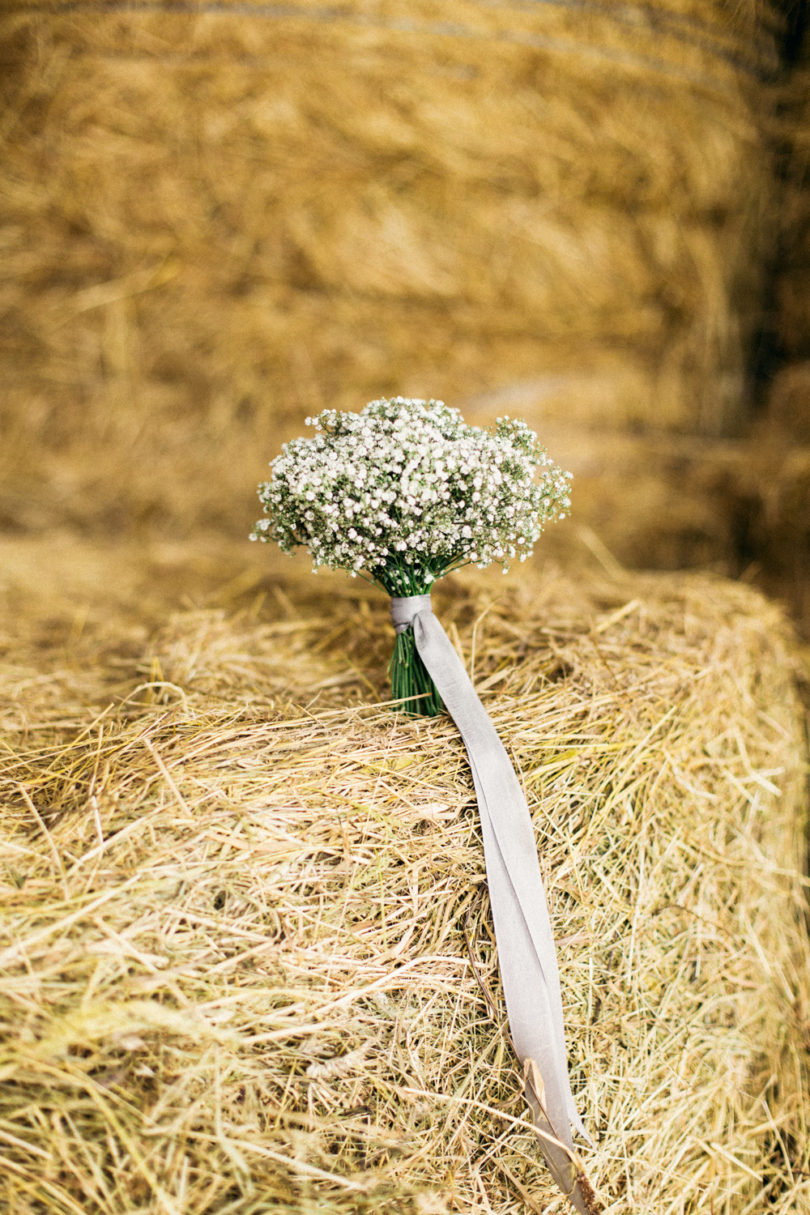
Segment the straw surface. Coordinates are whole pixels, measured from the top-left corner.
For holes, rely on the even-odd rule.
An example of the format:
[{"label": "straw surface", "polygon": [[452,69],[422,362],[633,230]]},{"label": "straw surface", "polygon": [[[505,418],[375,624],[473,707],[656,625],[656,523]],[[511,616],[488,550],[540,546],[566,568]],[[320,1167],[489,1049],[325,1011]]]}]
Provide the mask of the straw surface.
[{"label": "straw surface", "polygon": [[[219,595],[165,617],[165,602],[214,582],[204,560],[66,542],[50,573],[30,542],[7,541],[5,702],[0,1093],[0,1195],[9,1215],[268,1212],[562,1212],[528,1127],[504,1023],[472,786],[460,742],[449,720],[408,720],[386,708],[385,667],[392,642],[384,599],[369,589],[332,576],[302,577],[295,563],[248,567],[221,549]],[[519,770],[530,803],[559,946],[573,1079],[579,1107],[598,1146],[584,1158],[606,1211],[669,1214],[810,1211],[810,1139],[806,1037],[810,961],[804,924],[802,784],[807,760],[791,639],[777,610],[748,589],[701,576],[609,577],[548,564],[504,580],[468,572],[438,587],[434,599]]]}]

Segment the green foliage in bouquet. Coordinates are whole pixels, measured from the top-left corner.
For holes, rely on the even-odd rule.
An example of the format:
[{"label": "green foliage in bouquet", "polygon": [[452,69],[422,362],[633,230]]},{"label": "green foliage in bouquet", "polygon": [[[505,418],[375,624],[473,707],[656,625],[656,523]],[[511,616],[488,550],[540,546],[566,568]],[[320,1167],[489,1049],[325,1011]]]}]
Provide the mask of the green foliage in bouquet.
[{"label": "green foliage in bouquet", "polygon": [[[313,437],[291,440],[271,463],[272,475],[258,490],[266,515],[256,525],[250,539],[277,542],[285,553],[303,545],[310,552],[315,570],[323,566],[366,578],[394,597],[428,594],[435,580],[470,563],[482,568],[499,561],[506,572],[510,561],[528,557],[546,522],[566,516],[570,503],[570,476],[551,461],[532,430],[521,420],[500,418],[488,429],[466,424],[458,411],[439,401],[397,397],[373,401],[359,414],[326,410],[306,422],[317,430]],[[406,711],[433,716],[442,710],[440,698],[415,649],[412,630],[398,633],[390,669],[393,698],[406,701]]]}]

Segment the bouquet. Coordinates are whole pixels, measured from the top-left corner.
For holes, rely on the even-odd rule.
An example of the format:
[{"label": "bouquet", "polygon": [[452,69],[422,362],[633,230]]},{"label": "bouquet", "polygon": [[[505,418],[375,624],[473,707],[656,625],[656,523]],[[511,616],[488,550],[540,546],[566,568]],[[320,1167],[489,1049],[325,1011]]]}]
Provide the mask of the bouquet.
[{"label": "bouquet", "polygon": [[465,424],[459,413],[438,401],[397,397],[373,401],[359,415],[328,410],[309,420],[317,434],[289,442],[272,462],[272,478],[258,489],[266,516],[256,524],[252,538],[277,542],[287,553],[305,545],[316,568],[326,566],[365,578],[389,593],[397,637],[390,669],[393,696],[412,712],[435,716],[445,706],[458,727],[468,753],[481,819],[490,901],[512,1040],[523,1069],[524,1089],[544,1155],[555,1180],[581,1215],[593,1215],[599,1208],[573,1145],[572,1126],[587,1138],[575,1106],[568,1075],[561,992],[554,941],[529,810],[509,757],[459,658],[430,605],[430,588],[438,578],[467,564],[486,565],[526,559],[546,523],[568,511],[570,475],[554,465],[524,422],[501,418],[488,430]]},{"label": "bouquet", "polygon": [[[277,542],[286,553],[302,545],[310,551],[315,569],[324,566],[366,578],[394,598],[428,595],[435,580],[470,563],[482,568],[499,561],[506,572],[512,560],[526,560],[547,522],[564,517],[570,506],[570,475],[552,462],[524,421],[500,417],[488,430],[465,423],[459,412],[438,401],[397,397],[373,401],[359,414],[326,410],[307,420],[317,434],[288,442],[271,464],[272,478],[258,489],[266,516],[256,524],[251,539]],[[390,669],[392,696],[412,713],[432,716],[442,711],[442,701],[415,648],[412,628],[398,628]]]}]

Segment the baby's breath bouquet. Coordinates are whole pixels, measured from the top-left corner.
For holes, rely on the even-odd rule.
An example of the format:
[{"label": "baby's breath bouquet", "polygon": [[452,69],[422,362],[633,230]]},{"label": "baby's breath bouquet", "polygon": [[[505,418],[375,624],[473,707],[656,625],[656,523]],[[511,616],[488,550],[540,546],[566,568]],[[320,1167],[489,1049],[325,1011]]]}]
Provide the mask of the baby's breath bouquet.
[{"label": "baby's breath bouquet", "polygon": [[[317,430],[313,437],[289,441],[271,464],[272,477],[258,488],[266,516],[257,523],[251,538],[277,542],[286,553],[302,545],[310,551],[314,566],[341,569],[377,584],[392,597],[427,595],[437,579],[470,563],[482,568],[499,561],[506,571],[511,560],[525,560],[548,521],[565,516],[570,504],[570,476],[551,461],[524,421],[500,417],[488,430],[465,423],[459,412],[438,401],[397,397],[373,401],[359,414],[326,410],[306,422]],[[398,632],[390,668],[393,699],[406,701],[410,712],[434,715],[442,710],[440,697],[415,648],[412,629]]]},{"label": "baby's breath bouquet", "polygon": [[429,591],[438,578],[467,564],[486,565],[526,559],[546,523],[568,511],[570,476],[550,460],[525,422],[502,418],[487,430],[466,424],[458,412],[438,401],[397,398],[373,401],[359,414],[327,410],[310,420],[316,435],[288,442],[271,464],[272,476],[258,491],[266,513],[252,537],[277,542],[286,552],[305,545],[316,567],[342,569],[373,582],[391,596],[391,615],[397,634],[391,670],[393,696],[412,712],[435,716],[444,704],[457,726],[468,754],[481,818],[488,888],[511,1036],[524,1076],[524,1089],[542,1152],[558,1185],[581,1215],[599,1210],[573,1146],[572,1127],[585,1134],[570,1087],[558,966],[530,812],[510,759],[457,654],[430,605]]}]

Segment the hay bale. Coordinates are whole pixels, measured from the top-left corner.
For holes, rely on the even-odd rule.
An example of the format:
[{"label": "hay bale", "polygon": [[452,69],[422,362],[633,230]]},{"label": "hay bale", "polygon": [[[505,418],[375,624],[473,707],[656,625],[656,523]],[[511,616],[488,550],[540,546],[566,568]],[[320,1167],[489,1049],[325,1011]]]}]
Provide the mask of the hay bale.
[{"label": "hay bale", "polygon": [[[805,362],[810,354],[810,305],[807,300],[810,295],[810,231],[805,231],[807,244],[800,257],[787,263],[778,277],[776,311],[778,327],[778,345],[790,358]],[[801,427],[806,430],[809,424],[805,405]]]},{"label": "hay bale", "polygon": [[751,440],[739,451],[745,458],[739,467],[736,482],[739,546],[745,565],[756,565],[759,583],[788,605],[804,637],[810,636],[810,445],[800,443],[801,427],[792,425],[789,409],[794,387],[803,387],[801,369],[785,368],[776,385],[785,389],[784,395],[772,396],[770,406],[752,432]]},{"label": "hay bale", "polygon": [[[266,606],[183,609],[133,652],[130,642],[75,675],[76,642],[45,651],[37,618],[71,618],[82,580],[74,574],[64,616],[58,596],[41,605],[17,555],[15,603],[31,612],[21,656],[39,670],[40,722],[6,703],[8,812],[2,823],[2,1178],[0,1188],[8,1215],[42,1212],[395,1212],[404,1215],[564,1210],[541,1168],[506,1041],[471,779],[452,723],[396,717],[383,705],[389,636],[382,599],[348,580],[280,578],[272,562]],[[481,574],[442,583],[435,598],[523,775],[559,942],[575,1092],[597,1143],[590,1169],[609,1212],[805,1211],[810,1197],[810,1091],[805,1043],[809,966],[802,883],[804,738],[792,667],[793,644],[777,610],[748,589],[701,576],[574,577],[551,563],[506,582]]]},{"label": "hay bale", "polygon": [[767,394],[767,424],[762,429],[771,435],[771,443],[777,439],[790,446],[810,446],[810,359],[794,359],[785,362],[774,377]]},{"label": "hay bale", "polygon": [[324,403],[351,408],[390,391],[457,400],[522,379],[589,375],[535,418],[713,434],[740,427],[744,418],[745,343],[756,318],[763,251],[769,242],[770,159],[763,128],[770,100],[761,82],[775,64],[775,34],[768,4],[672,1],[652,8],[511,4],[445,3],[438,23],[431,5],[240,6],[230,11],[127,6],[108,11],[75,0],[67,13],[22,3],[4,18],[7,105],[2,283],[6,390],[0,512],[9,525],[37,530],[57,515],[100,533],[235,524],[244,487],[260,479],[264,457]]},{"label": "hay bale", "polygon": [[[761,488],[753,467],[758,465],[759,448],[746,440],[705,438],[665,434],[634,434],[618,428],[582,427],[564,422],[543,422],[542,439],[559,463],[574,474],[574,518],[559,538],[561,550],[569,548],[578,530],[586,527],[619,563],[638,569],[710,568],[716,572],[739,574],[738,551],[742,504],[756,498]],[[483,424],[502,412],[531,417],[543,412],[546,389],[535,382],[512,385],[508,390],[480,396],[465,406],[464,415]],[[565,381],[574,394],[578,376]],[[567,388],[558,385],[555,389],[561,400]]]},{"label": "hay bale", "polygon": [[[810,310],[807,297],[810,286],[810,182],[807,177],[810,159],[810,46],[805,36],[805,47],[785,79],[779,94],[779,121],[776,129],[779,137],[780,219],[778,231],[778,260],[775,268],[775,290],[770,323],[778,357],[789,364],[810,358]],[[804,428],[808,425],[805,413]]]},{"label": "hay bale", "polygon": [[810,304],[810,41],[807,37],[807,12],[791,8],[788,47],[789,54],[778,91],[776,136],[778,196],[780,217],[759,347],[758,410],[751,427],[747,494],[743,496],[741,514],[747,560],[761,569],[768,589],[788,601],[805,634],[810,633]]}]

